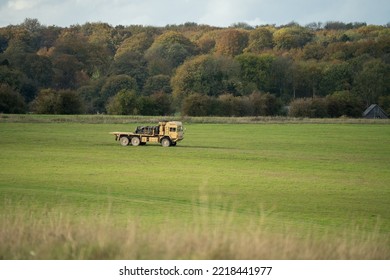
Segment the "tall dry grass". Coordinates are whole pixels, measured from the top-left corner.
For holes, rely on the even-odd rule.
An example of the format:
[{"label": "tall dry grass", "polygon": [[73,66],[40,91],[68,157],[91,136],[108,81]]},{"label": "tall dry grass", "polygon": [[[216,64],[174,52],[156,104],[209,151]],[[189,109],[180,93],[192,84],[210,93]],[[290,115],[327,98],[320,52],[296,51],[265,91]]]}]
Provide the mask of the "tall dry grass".
[{"label": "tall dry grass", "polygon": [[119,225],[114,223],[109,215],[102,217],[75,218],[58,212],[50,212],[38,214],[24,211],[13,211],[0,214],[0,259],[208,259],[302,259],[306,260],[319,259],[390,259],[390,241],[388,236],[384,237],[375,230],[368,234],[362,234],[358,229],[346,230],[341,233],[325,234],[317,235],[310,232],[303,234],[297,235],[287,229],[276,234],[264,227],[262,221],[238,228],[232,225],[228,217],[222,225],[211,226],[207,217],[200,217],[185,225],[180,225],[169,221],[165,224],[156,226],[143,226],[137,218],[131,220],[125,225]]}]

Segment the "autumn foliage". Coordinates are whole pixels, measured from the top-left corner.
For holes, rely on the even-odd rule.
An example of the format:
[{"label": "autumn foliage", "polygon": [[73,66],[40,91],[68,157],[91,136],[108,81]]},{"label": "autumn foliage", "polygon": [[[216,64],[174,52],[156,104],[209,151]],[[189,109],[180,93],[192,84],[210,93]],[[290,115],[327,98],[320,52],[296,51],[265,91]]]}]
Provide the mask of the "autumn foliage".
[{"label": "autumn foliage", "polygon": [[390,27],[352,23],[330,22],[325,24],[315,23],[304,26],[293,23],[283,26],[266,25],[255,27],[237,24],[227,28],[222,28],[191,23],[161,27],[141,26],[114,26],[104,23],[88,23],[68,27],[44,26],[35,19],[26,19],[23,23],[0,28],[0,113],[25,113],[71,114],[92,113],[168,115],[178,113],[197,116],[205,115],[235,116],[288,114],[295,116],[320,117],[360,117],[363,109],[372,103],[378,103],[390,114]]}]

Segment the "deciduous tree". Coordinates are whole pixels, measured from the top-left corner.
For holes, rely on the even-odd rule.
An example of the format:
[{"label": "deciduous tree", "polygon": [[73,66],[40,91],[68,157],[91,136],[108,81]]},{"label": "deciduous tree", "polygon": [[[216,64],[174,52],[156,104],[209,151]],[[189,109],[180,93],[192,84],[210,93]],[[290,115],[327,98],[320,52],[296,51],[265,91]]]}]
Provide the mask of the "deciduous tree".
[{"label": "deciduous tree", "polygon": [[23,98],[18,92],[14,90],[7,84],[0,84],[0,113],[7,113],[16,114],[25,113],[26,111],[26,105]]},{"label": "deciduous tree", "polygon": [[166,75],[158,75],[150,77],[146,80],[143,90],[143,94],[148,96],[153,94],[162,92],[163,93],[167,93],[167,94],[172,92],[172,89],[170,83],[170,76]]},{"label": "deciduous tree", "polygon": [[172,31],[168,31],[157,38],[152,45],[145,54],[145,57],[148,62],[149,66],[149,73],[152,75],[156,75],[161,74],[170,75],[174,69],[184,62],[187,58],[196,54],[196,46],[187,38],[178,32]]},{"label": "deciduous tree", "polygon": [[213,98],[203,94],[194,93],[187,96],[184,100],[182,106],[181,112],[183,116],[206,116],[210,115],[213,110],[213,106],[215,102],[213,102]]},{"label": "deciduous tree", "polygon": [[314,35],[311,31],[307,29],[300,26],[294,25],[294,26],[282,28],[279,29],[273,33],[273,38],[275,45],[278,49],[286,49],[288,50],[294,48],[302,48],[313,39]]},{"label": "deciduous tree", "polygon": [[366,103],[367,106],[373,103],[377,103],[380,96],[384,96],[389,94],[390,88],[390,66],[387,64],[385,64],[378,59],[372,59],[364,63],[362,70],[355,76],[354,85],[354,91],[360,96],[361,96]]},{"label": "deciduous tree", "polygon": [[260,27],[256,29],[249,32],[249,42],[248,46],[245,50],[246,52],[259,53],[264,50],[273,48],[273,33],[269,27]]},{"label": "deciduous tree", "polygon": [[230,58],[221,56],[202,55],[190,60],[188,60],[177,69],[176,73],[171,82],[174,96],[180,100],[186,96],[195,93],[201,93],[210,96],[217,96],[223,93],[231,93],[238,96],[241,92],[241,84],[238,77],[240,69],[237,62]]},{"label": "deciduous tree", "polygon": [[125,90],[127,92],[132,91],[136,92],[137,88],[137,84],[134,78],[131,77],[127,75],[117,75],[111,77],[107,79],[103,86],[101,90],[101,94],[102,98],[107,99],[117,94],[121,91]]},{"label": "deciduous tree", "polygon": [[215,52],[221,55],[233,57],[239,54],[241,54],[248,44],[248,33],[247,31],[232,29],[227,29],[225,30],[221,30],[218,34],[216,38]]},{"label": "deciduous tree", "polygon": [[110,99],[107,105],[106,109],[109,114],[122,115],[134,115],[138,114],[139,111],[137,101],[137,96],[135,92],[130,90],[123,89]]},{"label": "deciduous tree", "polygon": [[266,92],[270,91],[272,86],[272,69],[275,57],[271,55],[257,55],[249,53],[240,55],[235,58],[240,63],[241,69],[240,76],[241,80],[245,86],[244,87],[245,93],[249,94],[257,90],[261,91]]},{"label": "deciduous tree", "polygon": [[327,96],[326,100],[327,102],[327,110],[330,117],[339,117],[343,116],[352,117],[361,117],[363,111],[365,107],[363,100],[359,97],[353,94],[349,91],[337,91],[332,94]]}]

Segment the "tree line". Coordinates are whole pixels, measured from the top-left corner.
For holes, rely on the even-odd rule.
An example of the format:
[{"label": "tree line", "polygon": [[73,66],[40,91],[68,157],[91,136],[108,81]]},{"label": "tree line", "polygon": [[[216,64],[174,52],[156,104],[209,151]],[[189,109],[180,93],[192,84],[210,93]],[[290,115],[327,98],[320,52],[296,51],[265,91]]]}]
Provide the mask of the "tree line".
[{"label": "tree line", "polygon": [[368,105],[376,102],[390,114],[390,26],[368,25],[364,23],[344,23],[340,22],[314,23],[303,26],[293,22],[285,26],[266,25],[253,27],[243,23],[237,23],[225,28],[189,23],[159,27],[135,25],[114,27],[106,23],[88,23],[68,27],[44,26],[36,19],[25,19],[23,23],[0,28],[0,113],[84,114],[90,113],[158,115],[170,115],[178,113],[186,115],[246,116],[277,115],[289,114],[293,116],[322,117],[359,116]]}]

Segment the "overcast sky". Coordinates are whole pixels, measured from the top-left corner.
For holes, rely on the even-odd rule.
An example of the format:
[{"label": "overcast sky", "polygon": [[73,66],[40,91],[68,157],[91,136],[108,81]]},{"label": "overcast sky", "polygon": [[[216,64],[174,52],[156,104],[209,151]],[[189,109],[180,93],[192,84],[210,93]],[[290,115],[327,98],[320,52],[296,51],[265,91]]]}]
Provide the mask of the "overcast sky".
[{"label": "overcast sky", "polygon": [[0,26],[22,23],[25,18],[35,18],[45,25],[54,25],[64,27],[76,24],[83,24],[87,22],[104,22],[113,25],[130,25],[134,24],[158,26],[164,26],[168,24],[181,24],[187,22],[193,22],[217,26],[228,26],[234,23],[243,22],[253,25],[272,24],[280,25],[295,21],[302,25],[314,22],[341,21],[346,23],[351,22],[365,22],[369,24],[383,25],[390,22],[390,0],[257,0],[0,0]]}]

